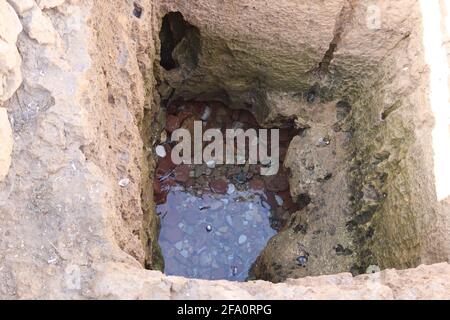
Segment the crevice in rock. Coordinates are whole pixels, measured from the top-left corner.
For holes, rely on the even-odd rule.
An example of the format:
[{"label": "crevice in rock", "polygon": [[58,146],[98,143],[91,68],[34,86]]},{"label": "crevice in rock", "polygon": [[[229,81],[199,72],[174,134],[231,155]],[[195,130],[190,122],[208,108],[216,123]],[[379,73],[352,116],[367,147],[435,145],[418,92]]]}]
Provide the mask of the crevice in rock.
[{"label": "crevice in rock", "polygon": [[164,16],[160,33],[161,48],[160,55],[160,64],[165,70],[169,71],[178,68],[181,63],[185,63],[184,59],[188,59],[193,65],[197,65],[197,57],[196,53],[198,50],[198,43],[194,42],[194,37],[199,37],[199,33],[198,29],[188,23],[180,12],[170,12]]},{"label": "crevice in rock", "polygon": [[390,115],[401,107],[401,103],[398,101],[396,102],[388,108],[382,112],[381,117],[382,120],[386,120]]},{"label": "crevice in rock", "polygon": [[349,22],[352,17],[353,11],[353,6],[352,1],[349,0],[344,4],[338,17],[336,20],[335,29],[333,34],[333,38],[329,45],[329,46],[317,68],[317,73],[321,76],[328,74],[330,65],[336,51],[341,40],[341,37],[344,30],[345,25]]}]

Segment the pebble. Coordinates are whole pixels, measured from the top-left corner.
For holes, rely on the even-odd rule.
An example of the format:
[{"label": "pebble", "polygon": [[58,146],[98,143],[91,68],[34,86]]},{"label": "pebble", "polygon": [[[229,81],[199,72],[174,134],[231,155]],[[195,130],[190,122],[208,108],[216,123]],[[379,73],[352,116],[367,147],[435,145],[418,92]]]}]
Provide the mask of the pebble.
[{"label": "pebble", "polygon": [[320,147],[324,147],[330,145],[331,141],[330,138],[326,137],[322,137],[324,138],[321,138],[317,141],[316,146]]},{"label": "pebble", "polygon": [[228,232],[228,227],[224,226],[222,228],[221,226],[218,230],[220,231],[218,232],[224,233]]},{"label": "pebble", "polygon": [[180,119],[177,117],[173,115],[168,115],[166,119],[166,127],[165,127],[167,132],[171,133],[180,127]]},{"label": "pebble", "polygon": [[244,128],[244,124],[238,121],[234,121],[236,122],[233,122],[232,127],[232,129],[236,130],[237,129],[242,129]]},{"label": "pebble", "polygon": [[167,138],[167,133],[164,129],[161,133],[160,138],[160,142],[162,143],[166,142],[168,137]]},{"label": "pebble", "polygon": [[250,188],[256,190],[263,190],[265,186],[264,181],[260,179],[254,178],[256,179],[252,179],[249,184]]},{"label": "pebble", "polygon": [[209,116],[210,118],[211,112],[211,108],[208,106],[207,105],[201,117],[201,120],[205,121],[208,120]]},{"label": "pebble", "polygon": [[119,184],[120,187],[127,187],[130,183],[130,179],[126,178],[124,178],[120,180],[118,184]]},{"label": "pebble", "polygon": [[227,191],[228,185],[226,181],[222,180],[214,180],[209,183],[209,185],[210,187],[213,192],[221,194],[225,194]]},{"label": "pebble", "polygon": [[308,257],[309,255],[305,253],[305,254],[300,255],[296,260],[297,260],[299,266],[306,268],[306,265],[308,261],[309,257]]},{"label": "pebble", "polygon": [[245,235],[241,235],[238,240],[238,243],[242,245],[243,244],[247,241],[247,236]]},{"label": "pebble", "polygon": [[228,184],[227,192],[229,195],[233,194],[236,190],[235,186],[232,184]]},{"label": "pebble", "polygon": [[263,207],[264,208],[268,210],[272,209],[271,208],[270,204],[266,201],[265,200],[261,200],[261,204]]},{"label": "pebble", "polygon": [[189,254],[187,250],[183,250],[179,253],[185,258],[188,258]]},{"label": "pebble", "polygon": [[155,150],[155,151],[157,155],[158,156],[162,158],[166,157],[167,154],[165,149],[164,146],[160,145],[158,145]]},{"label": "pebble", "polygon": [[180,251],[182,250],[183,242],[181,241],[179,241],[175,244],[175,248]]},{"label": "pebble", "polygon": [[309,103],[313,103],[315,100],[315,96],[314,92],[308,92],[307,97],[308,104]]},{"label": "pebble", "polygon": [[369,274],[376,273],[381,271],[380,267],[376,265],[371,265],[366,269],[366,273]]},{"label": "pebble", "polygon": [[211,169],[214,169],[216,166],[216,161],[214,160],[208,160],[206,163],[207,167]]},{"label": "pebble", "polygon": [[246,173],[242,171],[243,172],[241,172],[236,175],[235,179],[238,183],[243,184],[247,182],[247,175]]},{"label": "pebble", "polygon": [[212,226],[211,225],[207,225],[206,227],[206,231],[209,232],[213,231],[212,230]]},{"label": "pebble", "polygon": [[275,197],[276,201],[279,206],[282,206],[284,202],[282,198],[278,195],[275,195]]}]

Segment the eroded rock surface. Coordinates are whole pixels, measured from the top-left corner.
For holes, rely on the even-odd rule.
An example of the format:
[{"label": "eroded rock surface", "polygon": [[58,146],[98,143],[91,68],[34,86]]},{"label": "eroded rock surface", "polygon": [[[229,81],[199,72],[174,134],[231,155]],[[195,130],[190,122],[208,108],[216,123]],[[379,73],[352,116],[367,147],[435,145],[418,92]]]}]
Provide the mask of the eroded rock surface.
[{"label": "eroded rock surface", "polygon": [[11,162],[11,156],[13,144],[13,139],[12,132],[7,113],[7,110],[4,108],[0,108],[0,139],[1,143],[0,146],[0,182],[2,182],[8,173],[10,168]]},{"label": "eroded rock surface", "polygon": [[17,49],[16,44],[18,34],[22,31],[22,26],[17,15],[12,7],[7,2],[3,1],[0,4],[0,104],[8,100],[14,93],[20,85],[22,81],[21,64],[21,58]]},{"label": "eroded rock surface", "polygon": [[[246,283],[212,282],[169,277],[143,268],[161,269],[163,264],[157,243],[159,222],[154,213],[151,175],[153,168],[153,128],[160,121],[160,101],[176,97],[199,98],[220,98],[228,104],[252,110],[261,122],[277,107],[276,116],[267,120],[294,123],[306,133],[292,144],[291,153],[306,160],[297,167],[294,160],[286,163],[291,169],[294,194],[310,193],[311,203],[298,216],[307,221],[312,233],[293,235],[291,230],[280,233],[279,237],[312,244],[314,235],[325,245],[313,247],[313,255],[327,257],[357,247],[351,255],[340,255],[324,264],[324,272],[348,271],[350,256],[362,270],[367,264],[403,268],[449,260],[448,200],[436,201],[431,143],[433,115],[428,102],[429,80],[421,49],[421,13],[416,0],[382,1],[380,26],[367,24],[369,1],[328,1],[326,7],[315,1],[241,2],[205,1],[139,1],[143,11],[136,16],[134,4],[122,1],[0,1],[0,57],[1,149],[11,153],[7,107],[14,141],[11,170],[0,184],[0,297],[5,298],[302,298],[449,298],[449,265],[442,264],[401,271],[388,270],[375,275],[352,278],[349,274],[288,280],[278,285],[263,281]],[[346,169],[322,159],[334,151],[340,160],[344,134],[327,121],[318,123],[306,118],[302,107],[334,108],[327,115],[335,114],[336,102],[343,100],[352,106],[351,127],[353,135]],[[174,56],[181,67],[168,70],[159,67],[159,37],[163,16],[170,11],[180,11],[189,25],[188,37],[174,49]],[[336,241],[329,226],[324,233],[315,234],[314,220],[319,214],[316,227],[336,222],[340,234],[344,221],[353,228],[354,237]],[[277,281],[316,273],[307,267],[297,272],[273,272]],[[311,144],[328,134],[331,147],[312,146],[310,155],[299,144]],[[335,205],[324,203],[326,193],[335,193],[343,196]],[[279,260],[296,264],[297,251],[288,251]],[[313,162],[312,183],[306,184],[308,162]],[[352,208],[351,218],[346,216],[347,198]],[[318,84],[314,99],[308,94]],[[282,109],[285,103],[295,109]],[[268,105],[260,110],[251,106]]]}]

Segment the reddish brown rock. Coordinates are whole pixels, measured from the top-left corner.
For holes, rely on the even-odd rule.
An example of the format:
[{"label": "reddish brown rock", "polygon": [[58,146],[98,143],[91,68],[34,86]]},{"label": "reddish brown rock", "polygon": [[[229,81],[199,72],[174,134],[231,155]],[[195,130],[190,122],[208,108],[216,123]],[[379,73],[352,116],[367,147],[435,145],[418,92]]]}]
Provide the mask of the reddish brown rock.
[{"label": "reddish brown rock", "polygon": [[194,114],[192,110],[185,108],[179,112],[177,116],[178,116],[180,123],[181,123],[188,118],[193,116]]},{"label": "reddish brown rock", "polygon": [[270,207],[274,209],[278,207],[278,204],[276,200],[275,195],[273,192],[267,192],[266,195],[267,199],[267,203],[271,206]]},{"label": "reddish brown rock", "polygon": [[181,123],[180,120],[177,116],[173,115],[168,115],[166,119],[166,125],[165,127],[168,132],[171,133],[175,130],[179,128],[180,128]]},{"label": "reddish brown rock", "polygon": [[189,175],[190,171],[190,167],[187,165],[179,165],[179,166],[175,168],[175,179],[177,182],[184,183],[191,177]]},{"label": "reddish brown rock", "polygon": [[265,188],[265,184],[263,180],[258,178],[254,178],[256,179],[252,179],[249,183],[249,187],[254,190],[263,190]]},{"label": "reddish brown rock", "polygon": [[289,212],[290,213],[297,211],[298,207],[299,206],[295,203],[294,202],[291,196],[289,191],[285,191],[283,192],[279,192],[278,195],[282,198],[283,202],[283,208]]},{"label": "reddish brown rock", "polygon": [[160,194],[162,190],[161,189],[161,184],[159,180],[158,179],[154,179],[153,184],[154,195],[155,194]]},{"label": "reddish brown rock", "polygon": [[167,192],[162,191],[162,192],[154,194],[154,201],[156,205],[159,205],[165,203],[167,199]]},{"label": "reddish brown rock", "polygon": [[276,192],[285,191],[289,189],[288,175],[285,173],[281,172],[276,175],[270,176],[266,176],[264,179],[267,190],[274,192]]},{"label": "reddish brown rock", "polygon": [[210,187],[213,192],[221,194],[225,194],[227,190],[228,186],[227,182],[224,180],[214,180],[209,183],[209,185]]},{"label": "reddish brown rock", "polygon": [[175,164],[172,161],[170,156],[166,156],[165,158],[160,159],[156,172],[157,177],[162,177],[168,174],[171,169],[175,168]]}]

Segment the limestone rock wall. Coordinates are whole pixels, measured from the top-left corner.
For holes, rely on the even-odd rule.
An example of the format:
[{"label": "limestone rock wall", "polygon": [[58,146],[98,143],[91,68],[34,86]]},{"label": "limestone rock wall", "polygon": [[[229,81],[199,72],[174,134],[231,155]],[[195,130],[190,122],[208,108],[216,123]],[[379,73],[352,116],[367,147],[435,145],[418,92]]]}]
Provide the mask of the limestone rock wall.
[{"label": "limestone rock wall", "polygon": [[[353,204],[360,209],[371,204],[366,182],[374,181],[372,160],[386,160],[385,148],[389,151],[388,173],[398,173],[397,179],[389,175],[381,190],[386,190],[386,199],[370,218],[375,231],[373,241],[361,243],[372,251],[367,260],[362,254],[358,259],[385,267],[402,267],[445,260],[447,239],[446,203],[437,203],[433,193],[432,151],[427,145],[433,123],[425,94],[429,85],[425,66],[420,55],[420,14],[415,0],[382,1],[384,9],[393,14],[385,16],[386,28],[371,33],[364,29],[368,2],[336,0],[327,2],[326,8],[316,1],[186,1],[138,1],[142,12],[136,15],[135,1],[49,0],[0,0],[0,257],[0,297],[5,299],[32,298],[250,298],[386,298],[449,298],[449,267],[447,263],[402,271],[387,270],[375,275],[365,275],[354,278],[349,274],[289,280],[277,284],[261,281],[245,283],[215,282],[168,277],[157,271],[144,270],[143,265],[155,269],[162,267],[156,241],[158,222],[152,211],[151,184],[144,176],[152,170],[152,145],[146,128],[158,112],[160,98],[155,89],[157,85],[161,93],[176,89],[175,94],[196,97],[218,97],[238,108],[256,101],[272,109],[284,99],[297,111],[287,111],[286,117],[303,127],[304,119],[296,113],[305,105],[296,103],[317,81],[321,89],[317,96],[326,103],[346,98],[355,111],[352,118],[360,130],[355,131],[354,145],[367,145],[349,156],[356,159],[355,191],[363,191],[364,196]],[[159,32],[163,15],[169,11],[181,11],[188,22],[199,29],[202,41],[196,69],[166,71],[159,67]],[[404,57],[412,71],[405,77],[392,77],[402,70]],[[395,95],[403,96],[401,107],[397,108]],[[378,124],[380,112],[389,116]],[[409,201],[408,211],[401,209],[405,201]],[[383,247],[384,237],[393,245]],[[364,235],[364,225],[356,234]],[[212,87],[221,88],[215,91],[203,90]],[[413,8],[411,16],[404,7]],[[393,139],[382,140],[386,133]],[[390,90],[394,96],[383,94]]]}]

